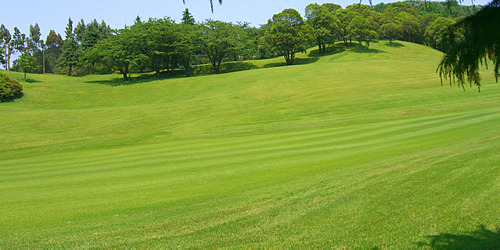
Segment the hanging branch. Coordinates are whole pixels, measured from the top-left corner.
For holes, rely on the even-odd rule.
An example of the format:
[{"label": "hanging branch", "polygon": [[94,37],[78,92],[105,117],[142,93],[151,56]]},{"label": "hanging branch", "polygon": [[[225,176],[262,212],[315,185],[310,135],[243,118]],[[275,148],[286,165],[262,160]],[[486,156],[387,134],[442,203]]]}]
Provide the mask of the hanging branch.
[{"label": "hanging branch", "polygon": [[[210,0],[211,10],[213,14],[214,7],[213,6],[213,0]],[[219,4],[222,4],[222,0],[218,0]],[[183,0],[184,5],[185,4],[185,0]]]},{"label": "hanging branch", "polygon": [[465,83],[476,84],[480,92],[480,80],[479,67],[483,65],[488,68],[488,63],[492,62],[494,66],[493,70],[497,83],[499,76],[500,50],[500,33],[497,26],[500,22],[500,0],[494,0],[474,15],[468,17],[450,27],[449,31],[443,35],[443,42],[445,54],[437,69],[442,80],[449,79],[451,84],[456,83],[463,88]]}]

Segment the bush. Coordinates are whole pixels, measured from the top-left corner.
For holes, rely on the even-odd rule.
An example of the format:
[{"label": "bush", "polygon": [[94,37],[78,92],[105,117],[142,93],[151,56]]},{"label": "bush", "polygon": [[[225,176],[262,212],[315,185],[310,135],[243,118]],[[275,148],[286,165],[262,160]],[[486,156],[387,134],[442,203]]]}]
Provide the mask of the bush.
[{"label": "bush", "polygon": [[2,73],[0,73],[0,102],[5,102],[22,96],[22,85],[18,82],[14,80],[9,78],[9,77]]}]

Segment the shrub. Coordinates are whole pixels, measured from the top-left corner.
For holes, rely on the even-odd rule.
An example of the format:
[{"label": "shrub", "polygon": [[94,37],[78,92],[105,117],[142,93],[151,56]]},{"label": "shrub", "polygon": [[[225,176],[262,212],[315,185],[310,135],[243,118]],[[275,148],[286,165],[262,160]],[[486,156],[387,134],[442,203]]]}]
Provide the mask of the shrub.
[{"label": "shrub", "polygon": [[22,96],[22,85],[18,82],[12,79],[11,79],[6,75],[2,73],[0,73],[0,102],[5,102]]}]

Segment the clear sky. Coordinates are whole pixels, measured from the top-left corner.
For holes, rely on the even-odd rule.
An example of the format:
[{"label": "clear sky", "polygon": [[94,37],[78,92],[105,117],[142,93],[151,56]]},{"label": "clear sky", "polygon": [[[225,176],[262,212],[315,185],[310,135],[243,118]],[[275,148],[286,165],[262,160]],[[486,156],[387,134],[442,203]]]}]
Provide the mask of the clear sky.
[{"label": "clear sky", "polygon": [[[222,5],[218,5],[218,0],[214,0],[214,13],[211,13],[209,0],[185,0],[185,4],[180,0],[78,0],[74,1],[56,0],[0,0],[0,7],[3,11],[0,15],[0,24],[4,24],[13,34],[13,27],[18,27],[20,31],[29,35],[29,25],[39,23],[44,41],[51,28],[61,35],[64,40],[64,32],[69,16],[73,20],[75,28],[77,22],[82,19],[87,23],[94,19],[103,20],[114,29],[133,24],[136,16],[140,16],[143,21],[151,17],[157,18],[170,17],[179,23],[184,9],[188,8],[193,15],[196,21],[203,21],[207,19],[236,22],[240,21],[249,22],[253,26],[264,24],[275,14],[287,8],[294,8],[304,15],[304,9],[310,3],[318,3],[333,2],[343,7],[359,2],[355,0],[332,0],[328,1],[308,0],[224,0]],[[373,0],[373,4],[394,2],[397,0]],[[484,5],[491,0],[474,0],[475,5]],[[369,4],[368,0],[363,0],[363,4]],[[465,0],[465,4],[470,4],[470,0]]]}]

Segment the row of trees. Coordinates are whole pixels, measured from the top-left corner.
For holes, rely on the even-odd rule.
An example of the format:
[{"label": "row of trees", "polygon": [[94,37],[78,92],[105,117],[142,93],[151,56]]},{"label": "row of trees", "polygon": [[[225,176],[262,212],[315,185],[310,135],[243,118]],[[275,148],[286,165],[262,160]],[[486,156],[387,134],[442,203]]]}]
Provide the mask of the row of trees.
[{"label": "row of trees", "polygon": [[[70,18],[66,30],[66,39],[62,40],[61,35],[51,29],[45,40],[42,39],[39,24],[31,25],[29,35],[22,34],[16,26],[12,34],[9,31],[4,25],[0,25],[0,61],[6,70],[10,70],[21,71],[25,73],[43,73],[47,72],[58,73],[58,67],[69,71],[70,75],[74,67],[79,66],[79,58],[87,48],[94,46],[100,40],[104,40],[112,34],[112,30],[103,20],[100,24],[95,20],[86,25],[82,19],[73,30],[73,23]],[[11,69],[11,59],[17,54],[19,59],[12,61],[13,65]],[[92,73],[90,72],[78,72],[81,73]]]},{"label": "row of trees", "polygon": [[229,60],[241,60],[270,57],[279,55],[284,57],[287,64],[294,64],[296,53],[316,44],[320,53],[325,53],[328,45],[340,40],[347,46],[353,46],[352,41],[357,41],[361,49],[369,48],[370,42],[376,39],[387,39],[392,43],[395,39],[425,44],[437,49],[444,50],[442,35],[456,20],[431,13],[421,15],[407,2],[399,2],[378,7],[355,4],[344,8],[335,4],[311,4],[307,6],[304,19],[296,10],[287,9],[273,16],[267,23],[258,28],[250,27],[248,23],[232,23],[210,20],[198,24],[186,8],[183,14],[182,22],[176,23],[168,18],[142,20],[138,17],[133,25],[119,30],[111,30],[103,20],[100,24],[94,20],[86,25],[82,19],[73,29],[73,22],[69,18],[64,40],[55,32],[51,30],[45,41],[41,40],[39,25],[31,26],[29,36],[21,34],[16,27],[11,40],[8,30],[2,25],[0,29],[0,58],[9,71],[11,55],[16,52],[22,54],[14,63],[13,69],[28,72],[42,72],[44,68],[48,72],[74,74],[106,73],[118,70],[126,80],[130,72],[154,71],[159,79],[161,70],[169,71],[182,66],[188,76],[192,64],[211,64],[214,73],[218,73],[222,62]]}]

